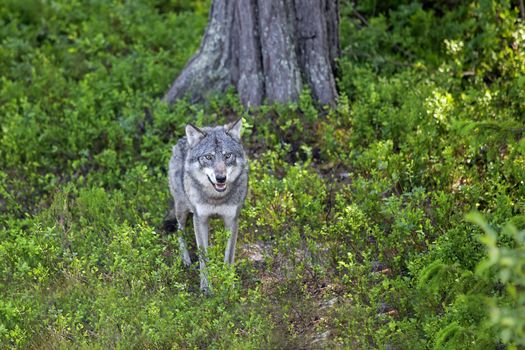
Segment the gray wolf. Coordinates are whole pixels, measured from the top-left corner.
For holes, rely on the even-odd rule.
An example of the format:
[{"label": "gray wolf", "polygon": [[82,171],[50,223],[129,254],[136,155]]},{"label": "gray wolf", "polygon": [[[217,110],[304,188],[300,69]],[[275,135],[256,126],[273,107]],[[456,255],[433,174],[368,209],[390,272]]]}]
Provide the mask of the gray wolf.
[{"label": "gray wolf", "polygon": [[[240,211],[244,203],[248,187],[248,163],[245,152],[241,143],[241,134],[242,120],[240,119],[233,123],[222,126],[199,128],[189,123],[185,128],[186,136],[180,139],[173,148],[168,171],[169,188],[174,200],[174,206],[168,214],[168,219],[176,218],[178,229],[184,233],[187,219],[190,213],[193,214],[193,224],[198,252],[200,273],[200,286],[202,291],[209,292],[210,288],[206,271],[206,255],[208,246],[209,228],[209,220],[214,217],[220,217],[224,222],[225,227],[230,233],[224,259],[226,263],[233,264],[235,255],[235,248],[238,232],[238,222]],[[182,234],[178,236],[183,263],[188,266],[192,264],[186,243]]]}]

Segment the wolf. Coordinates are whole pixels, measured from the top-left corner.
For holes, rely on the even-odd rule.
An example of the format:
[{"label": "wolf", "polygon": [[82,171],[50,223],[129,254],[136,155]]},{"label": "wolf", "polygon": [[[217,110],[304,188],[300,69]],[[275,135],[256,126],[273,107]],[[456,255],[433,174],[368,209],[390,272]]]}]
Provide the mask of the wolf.
[{"label": "wolf", "polygon": [[200,273],[200,289],[207,293],[211,291],[206,272],[206,255],[208,246],[209,228],[209,220],[214,217],[219,217],[224,221],[224,225],[230,234],[227,244],[224,261],[233,265],[235,256],[235,247],[237,239],[239,215],[247,194],[249,166],[244,148],[241,141],[242,118],[235,122],[226,125],[199,128],[191,124],[187,125],[185,129],[186,136],[180,139],[173,148],[168,171],[169,188],[175,204],[167,216],[167,220],[176,219],[179,236],[179,244],[183,263],[187,266],[191,265],[191,260],[183,235],[189,213],[193,214],[193,223],[197,247]]}]

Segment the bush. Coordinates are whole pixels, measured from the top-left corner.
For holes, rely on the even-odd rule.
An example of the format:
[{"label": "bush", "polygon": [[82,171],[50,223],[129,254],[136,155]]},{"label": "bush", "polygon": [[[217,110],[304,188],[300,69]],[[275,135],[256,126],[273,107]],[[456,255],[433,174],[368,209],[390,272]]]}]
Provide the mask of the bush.
[{"label": "bush", "polygon": [[[338,70],[339,104],[334,108],[320,108],[305,90],[298,102],[244,110],[234,91],[213,97],[203,105],[181,100],[169,108],[158,100],[196,49],[207,20],[209,1],[146,1],[124,2],[114,1],[3,1],[0,9],[0,348],[280,348],[481,349],[506,347],[520,349],[523,344],[523,231],[525,224],[524,49],[524,28],[514,4],[506,1],[454,2],[341,2],[341,53]],[[250,157],[250,190],[242,214],[236,264],[228,267],[221,262],[227,233],[213,223],[208,269],[215,293],[207,298],[199,293],[197,267],[182,267],[176,237],[160,229],[170,198],[165,174],[172,147],[189,121],[201,125],[224,123],[240,115],[245,120],[244,141]],[[486,220],[477,215],[464,216],[474,209]]]}]

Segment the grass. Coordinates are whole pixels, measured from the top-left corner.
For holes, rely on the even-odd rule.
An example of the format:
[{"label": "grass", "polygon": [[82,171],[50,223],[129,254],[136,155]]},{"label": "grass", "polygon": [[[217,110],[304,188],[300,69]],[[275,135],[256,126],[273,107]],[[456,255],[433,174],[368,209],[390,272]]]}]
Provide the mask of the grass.
[{"label": "grass", "polygon": [[[158,100],[198,46],[207,18],[208,2],[171,1],[47,2],[35,1],[4,1],[0,6],[0,318],[1,348],[69,349],[304,348],[456,349],[523,348],[523,230],[525,226],[524,56],[525,30],[516,8],[506,2],[431,3],[427,2],[341,3],[341,54],[338,81],[340,97],[336,109],[320,110],[306,90],[296,104],[267,106],[247,112],[232,92],[198,105],[180,101],[169,109]],[[245,128],[243,137],[251,162],[249,195],[242,213],[236,263],[232,268],[221,263],[227,234],[214,224],[209,267],[215,294],[208,298],[199,293],[197,267],[183,268],[179,255],[176,235],[163,233],[162,221],[170,203],[166,171],[171,149],[188,122],[204,125],[226,122],[231,115],[243,116]]]}]

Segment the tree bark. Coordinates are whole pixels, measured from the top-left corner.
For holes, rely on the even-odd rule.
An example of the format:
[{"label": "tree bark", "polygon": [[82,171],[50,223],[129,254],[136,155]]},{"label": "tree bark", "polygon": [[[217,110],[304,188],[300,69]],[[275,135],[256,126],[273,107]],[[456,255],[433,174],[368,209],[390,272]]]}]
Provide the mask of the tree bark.
[{"label": "tree bark", "polygon": [[176,99],[187,96],[192,101],[204,100],[209,93],[225,91],[229,86],[235,87],[243,104],[247,106],[257,106],[265,102],[291,102],[297,100],[303,88],[307,86],[311,89],[314,98],[322,104],[334,105],[338,94],[335,85],[335,61],[339,53],[339,42],[338,27],[339,23],[338,0],[213,0],[207,28],[198,51],[175,80],[163,99],[168,103],[173,103]]}]

